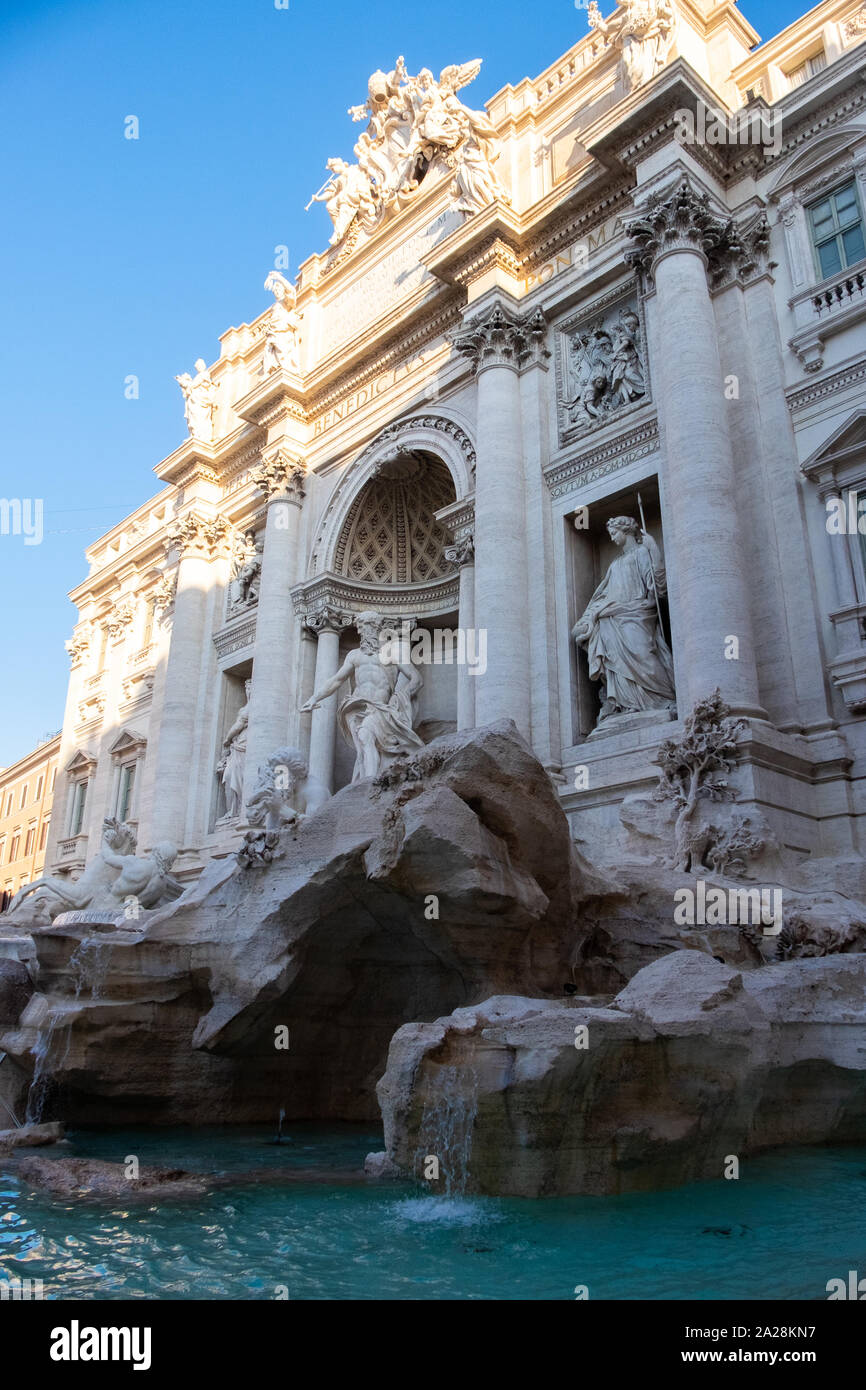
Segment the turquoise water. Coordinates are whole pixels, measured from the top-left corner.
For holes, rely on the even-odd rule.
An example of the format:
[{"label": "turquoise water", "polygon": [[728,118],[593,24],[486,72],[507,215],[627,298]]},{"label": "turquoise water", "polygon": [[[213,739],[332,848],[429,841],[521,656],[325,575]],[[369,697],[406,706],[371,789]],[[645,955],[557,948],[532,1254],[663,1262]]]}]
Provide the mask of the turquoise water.
[{"label": "turquoise water", "polygon": [[433,1197],[406,1183],[359,1183],[352,1177],[368,1151],[381,1148],[381,1135],[351,1126],[287,1125],[290,1142],[275,1146],[266,1131],[245,1129],[80,1131],[58,1152],[121,1161],[133,1154],[145,1163],[232,1174],[258,1167],[304,1171],[304,1182],[237,1184],[189,1201],[132,1204],[53,1201],[16,1181],[9,1166],[0,1179],[0,1277],[42,1278],[45,1297],[85,1299],[452,1299],[573,1299],[576,1285],[588,1285],[590,1299],[826,1299],[826,1282],[853,1269],[866,1273],[866,1148],[784,1150],[742,1162],[740,1180],[696,1184],[659,1194],[544,1200]]}]

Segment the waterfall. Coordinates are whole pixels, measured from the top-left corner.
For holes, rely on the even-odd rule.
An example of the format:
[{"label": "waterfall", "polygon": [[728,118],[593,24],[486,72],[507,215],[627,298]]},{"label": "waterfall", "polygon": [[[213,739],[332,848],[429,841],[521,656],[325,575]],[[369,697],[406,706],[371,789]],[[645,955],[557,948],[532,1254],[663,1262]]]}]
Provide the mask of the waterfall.
[{"label": "waterfall", "polygon": [[25,1116],[25,1124],[38,1124],[42,1122],[44,1108],[53,1080],[49,1059],[54,1032],[60,1015],[53,1011],[49,1015],[48,1025],[38,1030],[36,1042],[30,1054],[34,1057],[34,1071],[28,1092]]},{"label": "waterfall", "polygon": [[[65,1045],[61,1056],[59,1048],[52,1054],[55,1036],[64,1014],[63,1007],[49,1012],[47,1025],[39,1028],[35,1044],[31,1051],[34,1061],[34,1071],[28,1094],[25,1118],[26,1123],[41,1123],[47,1098],[54,1083],[54,1072],[65,1064],[70,1051],[72,1035],[72,1020],[65,1025]],[[68,967],[74,983],[74,1001],[79,1001],[85,992],[92,1002],[101,999],[111,950],[110,945],[95,936],[83,937],[69,957]]]},{"label": "waterfall", "polygon": [[423,1173],[425,1159],[432,1156],[438,1157],[440,1181],[444,1183],[446,1197],[461,1196],[465,1193],[469,1172],[474,1127],[478,1104],[478,1075],[473,1067],[446,1066],[436,1068],[427,1090],[419,1130],[419,1142],[416,1154],[416,1172]]}]

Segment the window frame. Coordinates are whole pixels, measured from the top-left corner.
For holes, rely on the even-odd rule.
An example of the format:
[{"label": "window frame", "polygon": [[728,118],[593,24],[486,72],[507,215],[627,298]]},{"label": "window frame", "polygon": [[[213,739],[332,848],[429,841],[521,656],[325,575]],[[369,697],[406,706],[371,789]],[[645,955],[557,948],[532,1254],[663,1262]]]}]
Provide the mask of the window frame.
[{"label": "window frame", "polygon": [[[853,172],[836,184],[803,204],[806,217],[806,227],[811,247],[814,268],[820,282],[832,279],[853,269],[866,259],[866,225],[857,177]],[[841,259],[844,263],[845,249],[842,240],[843,233],[851,228],[842,229],[838,227],[838,215],[834,200],[839,193],[848,187],[852,189],[858,216],[857,222],[850,225],[860,227],[865,253],[853,262],[841,264],[839,269],[826,274],[822,267],[812,214],[813,210],[825,202],[831,203],[836,228],[832,236],[823,238],[820,245],[827,245],[832,239],[836,244]]]}]

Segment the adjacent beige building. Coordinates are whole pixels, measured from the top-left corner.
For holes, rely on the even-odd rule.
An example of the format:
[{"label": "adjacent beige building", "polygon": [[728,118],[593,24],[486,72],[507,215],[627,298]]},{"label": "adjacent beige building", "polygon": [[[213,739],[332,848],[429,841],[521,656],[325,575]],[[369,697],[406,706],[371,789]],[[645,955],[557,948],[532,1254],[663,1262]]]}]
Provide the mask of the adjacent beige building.
[{"label": "adjacent beige building", "polygon": [[43,871],[57,774],[61,735],[60,730],[18,761],[0,771],[0,912],[5,911],[12,896],[18,889],[39,877]]}]

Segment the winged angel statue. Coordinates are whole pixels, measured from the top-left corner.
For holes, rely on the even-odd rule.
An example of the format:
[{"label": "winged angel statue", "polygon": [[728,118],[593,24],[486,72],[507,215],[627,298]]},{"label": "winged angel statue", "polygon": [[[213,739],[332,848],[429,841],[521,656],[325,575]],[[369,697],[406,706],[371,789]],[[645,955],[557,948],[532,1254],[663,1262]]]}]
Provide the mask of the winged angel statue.
[{"label": "winged angel statue", "polygon": [[344,238],[373,230],[387,215],[398,211],[412,199],[430,169],[438,164],[452,175],[451,194],[457,209],[471,215],[495,200],[511,201],[493,168],[500,152],[498,134],[485,113],[467,108],[456,94],[480,72],[481,59],[444,68],[437,82],[430,69],[422,69],[416,77],[408,74],[402,55],[388,74],[378,70],[369,78],[367,102],[348,109],[353,121],[369,120],[353,149],[358,163],[350,164],[339,158],[328,159],[329,177],[307,205],[323,200],[335,226],[329,243],[336,247]]}]

